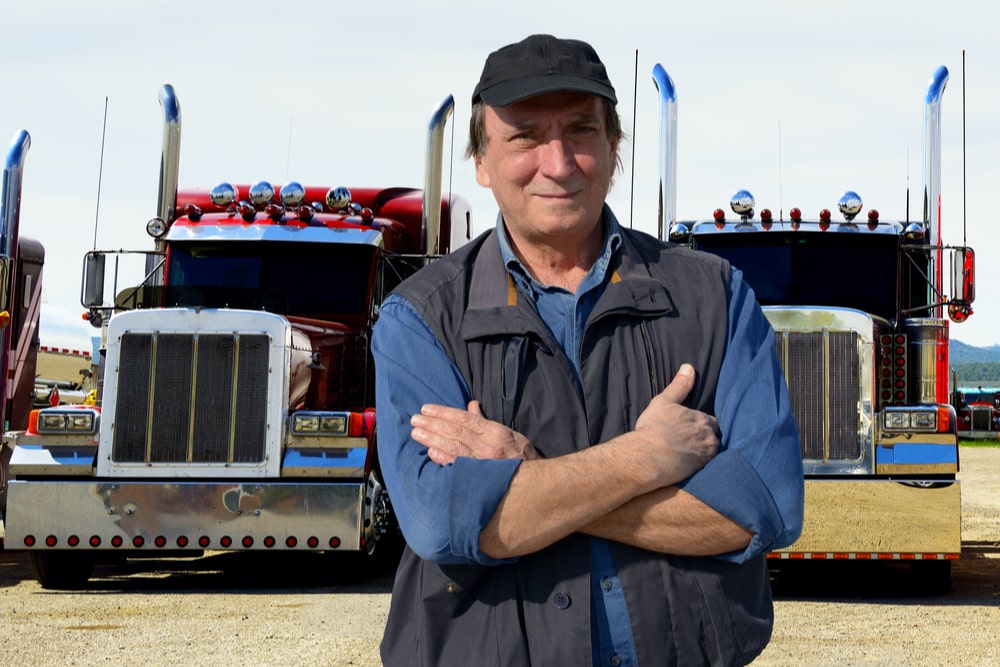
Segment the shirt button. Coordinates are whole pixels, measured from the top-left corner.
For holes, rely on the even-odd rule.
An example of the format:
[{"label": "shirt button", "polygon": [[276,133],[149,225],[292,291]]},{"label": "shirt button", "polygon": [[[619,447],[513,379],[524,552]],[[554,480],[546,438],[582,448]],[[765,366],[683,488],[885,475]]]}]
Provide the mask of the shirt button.
[{"label": "shirt button", "polygon": [[609,591],[613,588],[613,584],[610,578],[605,577],[601,581],[601,586],[604,591]]},{"label": "shirt button", "polygon": [[569,607],[571,602],[569,595],[564,592],[556,592],[553,596],[553,603],[557,609],[565,609]]},{"label": "shirt button", "polygon": [[616,667],[621,664],[622,661],[620,657],[616,654],[610,658],[610,663],[611,665]]}]

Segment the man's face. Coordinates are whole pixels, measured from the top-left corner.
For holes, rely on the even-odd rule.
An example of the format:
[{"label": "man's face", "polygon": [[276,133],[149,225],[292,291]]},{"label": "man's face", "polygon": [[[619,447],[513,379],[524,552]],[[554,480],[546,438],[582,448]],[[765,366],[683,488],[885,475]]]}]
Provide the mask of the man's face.
[{"label": "man's face", "polygon": [[480,185],[491,188],[513,238],[544,239],[549,243],[586,237],[598,223],[616,164],[617,145],[608,138],[601,97],[585,94],[561,92],[537,96],[505,107],[484,107],[486,148],[475,160],[477,180]]}]

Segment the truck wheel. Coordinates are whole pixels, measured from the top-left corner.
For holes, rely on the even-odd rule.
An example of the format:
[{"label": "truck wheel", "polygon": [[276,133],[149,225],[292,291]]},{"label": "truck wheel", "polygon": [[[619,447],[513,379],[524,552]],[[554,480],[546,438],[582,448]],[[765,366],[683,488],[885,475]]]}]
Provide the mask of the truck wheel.
[{"label": "truck wheel", "polygon": [[96,563],[92,556],[78,552],[62,551],[39,551],[31,550],[28,555],[35,578],[44,589],[75,589],[83,587],[93,573]]}]

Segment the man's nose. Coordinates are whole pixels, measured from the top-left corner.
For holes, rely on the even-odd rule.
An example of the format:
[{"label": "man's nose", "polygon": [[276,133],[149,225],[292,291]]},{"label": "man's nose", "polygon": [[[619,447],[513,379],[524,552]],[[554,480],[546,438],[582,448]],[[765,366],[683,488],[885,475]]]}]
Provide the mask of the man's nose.
[{"label": "man's nose", "polygon": [[547,176],[554,178],[560,178],[572,173],[576,167],[575,156],[569,145],[562,138],[552,138],[541,146],[542,155],[541,160],[541,170]]}]

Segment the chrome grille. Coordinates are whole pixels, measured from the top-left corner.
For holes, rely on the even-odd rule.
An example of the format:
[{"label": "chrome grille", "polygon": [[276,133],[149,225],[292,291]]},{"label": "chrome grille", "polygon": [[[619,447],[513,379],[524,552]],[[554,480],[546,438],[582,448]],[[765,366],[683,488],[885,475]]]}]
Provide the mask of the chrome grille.
[{"label": "chrome grille", "polygon": [[863,438],[859,427],[861,374],[859,335],[853,331],[826,331],[822,332],[776,332],[776,351],[782,363],[795,417],[799,428],[803,459],[824,460],[856,460],[862,457]]},{"label": "chrome grille", "polygon": [[992,408],[988,406],[970,406],[971,430],[978,431],[987,431],[991,430],[991,424]]},{"label": "chrome grille", "polygon": [[126,333],[122,336],[118,380],[112,461],[124,463],[256,463],[265,459],[266,414],[269,340],[267,335]]}]

